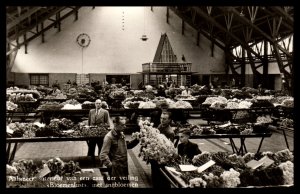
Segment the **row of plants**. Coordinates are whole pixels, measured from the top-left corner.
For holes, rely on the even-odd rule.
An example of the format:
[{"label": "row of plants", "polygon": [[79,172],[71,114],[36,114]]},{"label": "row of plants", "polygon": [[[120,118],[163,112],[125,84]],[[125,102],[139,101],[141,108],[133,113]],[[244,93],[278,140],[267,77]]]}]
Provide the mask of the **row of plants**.
[{"label": "row of plants", "polygon": [[[264,152],[255,154],[253,153],[247,153],[243,156],[239,156],[235,154],[230,154],[227,152],[222,152],[210,153],[205,151],[198,155],[194,156],[193,160],[188,160],[185,158],[178,155],[173,143],[163,135],[159,133],[159,130],[153,127],[153,124],[146,120],[139,123],[140,131],[132,134],[133,138],[139,138],[141,147],[139,156],[148,163],[155,161],[161,167],[172,167],[180,174],[179,177],[185,182],[187,187],[216,188],[246,187],[251,186],[267,186],[290,185],[294,184],[294,158],[293,153],[287,149],[276,152]],[[215,164],[203,171],[198,169],[191,171],[181,171],[180,166],[178,165],[189,164],[199,167],[212,160]],[[259,162],[263,157],[267,157],[274,162],[267,166],[262,165],[257,168],[251,168],[247,163],[254,160]]]},{"label": "row of plants", "polygon": [[104,137],[109,130],[109,126],[88,126],[83,122],[76,124],[69,119],[63,118],[59,119],[51,119],[50,123],[47,125],[39,123],[27,123],[17,122],[8,124],[7,128],[9,129],[6,134],[8,138],[21,137],[25,138],[42,137]]}]

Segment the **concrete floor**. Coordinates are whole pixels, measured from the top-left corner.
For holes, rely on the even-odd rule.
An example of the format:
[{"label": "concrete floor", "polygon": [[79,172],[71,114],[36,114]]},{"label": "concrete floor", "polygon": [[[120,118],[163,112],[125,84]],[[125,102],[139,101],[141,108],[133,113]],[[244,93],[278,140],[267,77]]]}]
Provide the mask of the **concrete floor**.
[{"label": "concrete floor", "polygon": [[[70,142],[47,142],[25,143],[20,145],[15,156],[15,160],[24,159],[33,159],[40,160],[55,157],[59,157],[65,161],[73,160],[75,161],[79,161],[81,168],[94,168],[95,164],[90,160],[86,159],[87,150],[87,146],[86,142],[82,141],[74,142],[68,141]],[[140,147],[139,145],[134,148],[128,151],[128,156],[129,174],[133,177],[137,177],[137,183],[139,188],[152,188],[151,171],[151,167],[144,161],[138,156]],[[207,151],[212,152],[221,151],[232,152],[230,144],[229,139],[193,139],[190,141],[197,143],[202,151]],[[261,151],[272,151],[274,152],[288,148],[287,147],[282,131],[274,131],[271,137],[265,139],[261,147]],[[249,152],[256,152],[261,138],[251,138],[246,140],[246,145]],[[287,137],[290,149],[292,152],[294,149],[294,131],[287,131]],[[235,143],[239,146],[239,139],[234,139]],[[195,124],[199,120],[190,121]],[[130,140],[130,135],[127,135],[126,138]]]}]

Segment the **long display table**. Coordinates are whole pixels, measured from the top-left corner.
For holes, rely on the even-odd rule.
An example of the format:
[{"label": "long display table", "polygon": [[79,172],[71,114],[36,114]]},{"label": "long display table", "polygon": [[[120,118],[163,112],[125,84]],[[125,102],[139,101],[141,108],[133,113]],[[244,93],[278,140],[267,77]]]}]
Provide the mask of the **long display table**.
[{"label": "long display table", "polygon": [[[87,141],[92,139],[105,138],[103,137],[35,137],[31,138],[6,138],[6,143],[8,144],[6,150],[6,162],[9,163],[14,159],[17,149],[18,143],[22,143],[39,142],[55,142],[74,141]],[[13,149],[11,152],[12,143],[14,143]]]},{"label": "long display table", "polygon": [[[254,133],[246,135],[234,134],[207,134],[199,135],[195,136],[195,135],[190,137],[190,139],[214,139],[229,138],[231,147],[233,152],[239,155],[243,155],[248,152],[247,149],[245,142],[247,138],[261,138],[260,142],[258,146],[257,152],[257,154],[260,150],[265,137],[271,137],[272,133]],[[240,147],[237,146],[233,139],[236,138],[240,139]],[[175,146],[178,144],[179,140],[178,134],[176,137],[175,135]]]},{"label": "long display table", "polygon": [[[169,181],[170,186],[173,188],[189,188],[189,186],[180,176],[176,175],[170,170],[166,167],[165,166],[160,168],[159,169],[164,178]],[[239,187],[240,188],[290,188],[294,186],[295,185],[274,185],[272,186],[257,186]]]}]

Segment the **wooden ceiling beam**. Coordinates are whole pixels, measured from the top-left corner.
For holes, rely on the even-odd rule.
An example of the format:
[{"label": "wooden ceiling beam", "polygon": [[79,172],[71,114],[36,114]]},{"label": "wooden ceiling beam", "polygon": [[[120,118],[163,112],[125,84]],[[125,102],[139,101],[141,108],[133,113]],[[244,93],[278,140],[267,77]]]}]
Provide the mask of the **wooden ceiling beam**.
[{"label": "wooden ceiling beam", "polygon": [[[194,28],[207,38],[212,41],[213,39],[209,34],[209,33],[204,31],[202,28],[192,21],[192,18],[189,18],[178,10],[172,7],[169,7],[172,11],[186,22],[191,26]],[[223,50],[225,50],[225,46],[224,46],[225,44],[219,40],[217,40],[219,39],[215,40],[215,44]]]},{"label": "wooden ceiling beam", "polygon": [[294,19],[280,7],[278,6],[271,6],[270,8],[280,15],[280,16],[284,16],[283,17],[289,25],[293,26],[294,24]]},{"label": "wooden ceiling beam", "polygon": [[[246,18],[245,17],[241,17],[238,11],[233,8],[230,8],[229,11],[230,11],[236,15],[239,20],[250,26],[257,31],[262,35],[270,42],[274,44],[277,44],[275,39],[264,32],[250,21]],[[288,56],[291,57],[293,56],[285,49],[279,45],[278,44],[278,48]]]},{"label": "wooden ceiling beam", "polygon": [[[22,45],[27,45],[28,43],[29,42],[41,35],[45,34],[43,33],[50,29],[56,25],[56,23],[61,21],[68,17],[69,16],[73,14],[75,13],[73,12],[79,11],[77,10],[81,8],[79,7],[76,8],[78,9],[74,9],[70,11],[64,15],[60,17],[59,21],[54,22],[47,26],[48,27],[43,28],[37,33],[30,37],[25,40],[27,41],[22,41],[24,42],[18,44],[18,47],[16,47],[11,50],[6,53],[7,55],[15,50],[19,49]],[[26,33],[25,31],[24,35]]]},{"label": "wooden ceiling beam", "polygon": [[195,8],[198,14],[209,22],[213,24],[213,25],[229,35],[232,38],[240,43],[243,48],[250,51],[250,53],[254,54],[255,56],[261,60],[263,60],[262,57],[251,48],[249,46],[247,43],[239,39],[237,36],[230,32],[224,27],[222,25],[212,18],[199,8],[197,7],[193,7],[194,10]]},{"label": "wooden ceiling beam", "polygon": [[26,19],[36,12],[42,8],[40,7],[35,7],[31,9],[23,14],[22,14],[18,17],[14,18],[16,19],[11,22],[7,24],[7,29],[8,31],[16,25],[20,24],[20,22]]},{"label": "wooden ceiling beam", "polygon": [[25,28],[26,29],[23,29],[16,34],[11,35],[8,37],[10,40],[14,40],[18,38],[20,36],[22,36],[27,32],[33,28],[40,23],[46,20],[57,13],[65,9],[67,7],[59,7],[57,8],[48,14],[43,17],[38,18],[38,21],[35,21],[35,23],[33,23]]}]

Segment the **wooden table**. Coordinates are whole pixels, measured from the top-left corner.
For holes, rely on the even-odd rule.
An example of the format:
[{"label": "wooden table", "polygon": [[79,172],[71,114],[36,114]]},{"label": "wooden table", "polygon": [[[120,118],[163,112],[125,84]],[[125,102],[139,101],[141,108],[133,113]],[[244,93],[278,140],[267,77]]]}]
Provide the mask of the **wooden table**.
[{"label": "wooden table", "polygon": [[206,116],[206,120],[209,122],[214,121],[229,121],[234,122],[239,119],[237,116],[239,112],[246,112],[249,114],[248,117],[249,123],[250,121],[254,122],[258,116],[268,114],[272,115],[275,112],[276,108],[274,107],[267,107],[253,108],[233,109],[221,108],[217,108],[205,107],[207,108],[203,108],[203,113],[208,116]]},{"label": "wooden table", "polygon": [[[232,134],[206,134],[194,136],[191,136],[190,139],[214,139],[229,138],[231,147],[232,147],[233,153],[235,153],[239,155],[243,155],[248,152],[247,149],[245,142],[247,138],[261,138],[260,143],[259,145],[256,153],[259,153],[261,147],[263,142],[264,138],[269,137],[271,137],[272,133],[253,133],[248,135]],[[237,146],[233,140],[235,138],[241,139],[240,140],[240,147]],[[179,139],[178,135],[176,136],[175,137],[175,147],[176,147],[179,141]]]},{"label": "wooden table", "polygon": [[[6,143],[8,144],[6,150],[6,162],[9,163],[14,159],[17,149],[18,143],[40,142],[54,142],[73,141],[86,141],[99,138],[105,138],[103,137],[34,137],[32,138],[6,138]],[[11,151],[12,143],[14,143],[14,146],[12,152]]]}]

